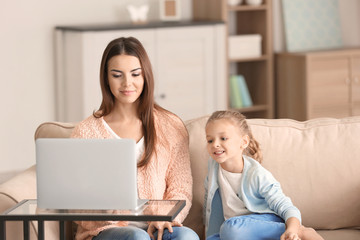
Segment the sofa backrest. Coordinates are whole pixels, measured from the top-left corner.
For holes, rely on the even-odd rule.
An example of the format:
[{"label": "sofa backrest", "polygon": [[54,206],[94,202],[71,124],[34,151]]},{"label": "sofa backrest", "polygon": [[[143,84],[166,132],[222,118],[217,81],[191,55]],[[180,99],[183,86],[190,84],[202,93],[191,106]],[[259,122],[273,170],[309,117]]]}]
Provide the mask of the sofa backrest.
[{"label": "sofa backrest", "polygon": [[264,156],[263,166],[272,172],[281,184],[284,191],[293,201],[302,213],[303,224],[318,229],[334,229],[360,226],[360,176],[359,172],[360,166],[360,117],[350,117],[341,119],[333,119],[327,118],[315,119],[302,122],[286,119],[269,120],[263,119],[253,119],[249,120],[255,138],[259,140]]},{"label": "sofa backrest", "polygon": [[[270,171],[281,184],[285,194],[289,196],[302,213],[303,224],[318,229],[332,229],[354,227],[360,227],[360,176],[359,172],[360,166],[360,116],[341,119],[315,119],[303,122],[287,119],[247,119],[253,134],[260,144],[264,159],[262,165]],[[203,228],[202,211],[204,196],[204,181],[207,171],[207,165],[208,155],[206,150],[205,129],[207,116],[185,122],[189,135],[191,164],[194,181],[193,190],[193,204],[189,214],[184,224],[190,227],[203,237]],[[35,138],[44,137],[69,137],[75,123],[68,123],[50,122],[40,125],[35,134]]]},{"label": "sofa backrest", "polygon": [[72,131],[77,124],[77,123],[54,122],[53,122],[47,122],[40,124],[37,128],[34,135],[34,139],[41,138],[69,138],[71,134]]}]

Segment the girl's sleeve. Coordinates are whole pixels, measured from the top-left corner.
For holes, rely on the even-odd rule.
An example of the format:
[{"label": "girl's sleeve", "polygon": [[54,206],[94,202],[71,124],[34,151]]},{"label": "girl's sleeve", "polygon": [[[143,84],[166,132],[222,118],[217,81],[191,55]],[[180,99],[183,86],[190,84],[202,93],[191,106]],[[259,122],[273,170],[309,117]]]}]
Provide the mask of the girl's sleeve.
[{"label": "girl's sleeve", "polygon": [[286,221],[289,217],[296,217],[301,223],[301,214],[298,208],[294,206],[290,198],[286,196],[283,192],[280,184],[273,176],[270,172],[265,169],[260,173],[256,174],[256,176],[259,192],[262,197],[264,197],[269,206],[269,208],[278,214],[282,218]]},{"label": "girl's sleeve", "polygon": [[186,205],[184,208],[175,219],[176,222],[182,223],[188,214],[192,204],[192,187],[193,181],[191,171],[190,162],[189,143],[188,134],[185,127],[181,122],[181,128],[177,131],[180,131],[171,139],[169,139],[172,143],[170,158],[171,158],[167,172],[166,183],[167,181],[167,188],[163,199],[171,200],[169,199],[186,200]]}]

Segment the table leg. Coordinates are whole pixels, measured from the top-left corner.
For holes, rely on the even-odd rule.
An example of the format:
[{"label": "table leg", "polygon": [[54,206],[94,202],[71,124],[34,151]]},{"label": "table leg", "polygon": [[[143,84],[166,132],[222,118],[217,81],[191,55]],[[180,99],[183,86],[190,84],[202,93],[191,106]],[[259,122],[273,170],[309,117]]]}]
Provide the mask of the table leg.
[{"label": "table leg", "polygon": [[23,224],[23,238],[24,240],[28,240],[30,239],[29,236],[29,221],[25,221],[24,219]]},{"label": "table leg", "polygon": [[40,220],[38,220],[38,240],[44,240],[44,221]]},{"label": "table leg", "polygon": [[0,239],[6,240],[6,221],[0,220]]},{"label": "table leg", "polygon": [[59,221],[59,235],[60,233],[59,239],[61,240],[65,240],[65,228],[64,221]]}]

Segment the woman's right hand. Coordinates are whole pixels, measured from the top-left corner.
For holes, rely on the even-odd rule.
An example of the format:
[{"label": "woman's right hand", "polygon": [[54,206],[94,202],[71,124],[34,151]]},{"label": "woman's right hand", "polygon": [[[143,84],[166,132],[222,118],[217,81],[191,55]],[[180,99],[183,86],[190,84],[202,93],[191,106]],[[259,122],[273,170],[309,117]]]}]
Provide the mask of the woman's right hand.
[{"label": "woman's right hand", "polygon": [[[151,222],[150,221],[149,226],[147,231],[151,239],[156,240],[162,240],[162,237],[165,229],[169,229],[168,230],[171,234],[173,231],[172,227],[175,226],[181,227],[182,225],[182,224],[175,222],[167,222],[161,221],[163,222],[157,221],[155,222]],[[157,231],[157,239],[155,239],[154,233]]]}]

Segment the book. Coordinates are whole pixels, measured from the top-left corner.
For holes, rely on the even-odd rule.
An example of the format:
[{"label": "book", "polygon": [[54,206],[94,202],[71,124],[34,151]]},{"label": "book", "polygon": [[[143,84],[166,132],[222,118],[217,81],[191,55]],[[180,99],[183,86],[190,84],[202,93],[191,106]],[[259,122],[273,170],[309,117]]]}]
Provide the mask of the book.
[{"label": "book", "polygon": [[253,104],[245,79],[243,75],[237,75],[237,79],[239,87],[240,95],[241,97],[242,107],[249,107],[253,105]]},{"label": "book", "polygon": [[240,87],[238,79],[236,75],[232,75],[231,77],[230,75],[229,85],[230,89],[229,93],[230,97],[230,104],[231,108],[239,108],[243,107],[242,98],[241,96]]}]

